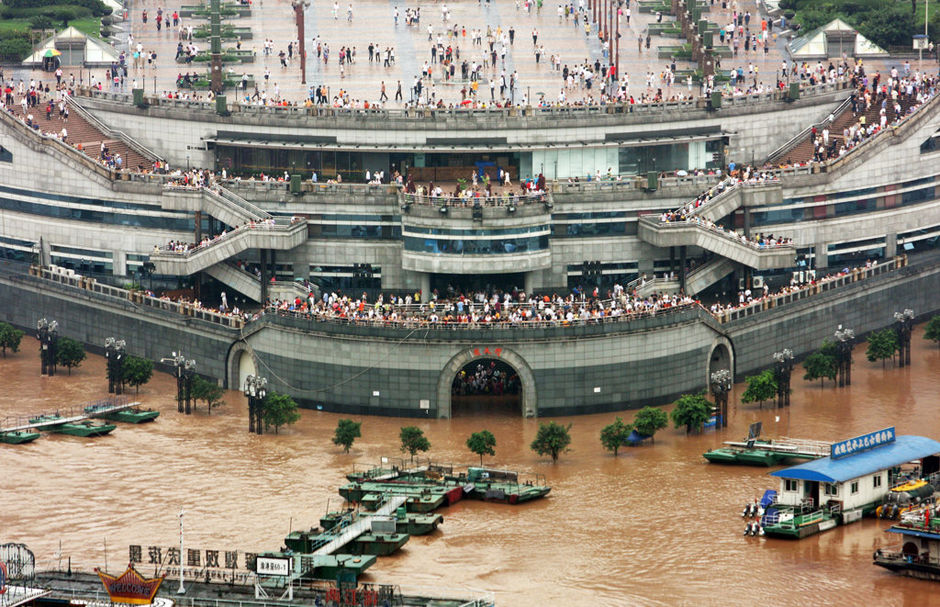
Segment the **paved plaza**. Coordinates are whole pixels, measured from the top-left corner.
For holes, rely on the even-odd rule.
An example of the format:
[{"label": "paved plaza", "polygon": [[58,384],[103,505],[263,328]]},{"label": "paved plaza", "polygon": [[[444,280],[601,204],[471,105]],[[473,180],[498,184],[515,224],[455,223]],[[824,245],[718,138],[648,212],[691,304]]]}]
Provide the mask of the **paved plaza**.
[{"label": "paved plaza", "polygon": [[[268,100],[304,101],[313,87],[324,87],[330,101],[343,91],[351,102],[380,101],[382,81],[386,86],[387,106],[394,107],[413,100],[415,79],[430,67],[431,77],[422,79],[422,101],[442,100],[445,105],[460,103],[473,86],[470,80],[462,78],[462,62],[483,64],[491,58],[487,34],[495,37],[496,64],[480,67],[476,99],[487,102],[558,102],[563,88],[565,103],[597,101],[598,87],[587,88],[583,82],[565,90],[562,73],[566,66],[573,72],[577,66],[608,66],[607,45],[601,43],[594,25],[588,34],[576,2],[573,15],[560,16],[570,5],[548,2],[541,7],[518,0],[408,2],[404,0],[313,0],[305,12],[307,83],[302,85],[295,16],[290,0],[258,0],[251,5],[251,17],[224,19],[223,24],[251,28],[253,38],[241,41],[241,48],[256,51],[254,63],[224,65],[226,72],[240,79],[243,73],[255,78],[259,95]],[[164,5],[162,0],[130,0],[125,31],[116,47],[131,56],[138,44],[145,54],[156,53],[157,61],[130,67],[123,83],[104,87],[128,92],[134,85],[143,86],[147,94],[177,92],[177,77],[188,72],[206,74],[207,63],[177,63],[174,59],[180,39],[179,27],[156,28],[156,14],[161,8],[166,21],[179,6]],[[651,96],[660,90],[664,98],[700,92],[682,77],[670,86],[661,76],[670,69],[671,60],[657,58],[658,46],[683,44],[681,39],[653,35],[646,49],[647,26],[658,18],[655,14],[641,13],[635,0],[623,5],[620,21],[620,63],[630,97]],[[755,65],[760,82],[772,84],[781,65],[783,38],[771,38],[767,53],[752,49],[722,62],[721,70]],[[759,33],[761,20],[756,2],[743,1],[723,9],[717,1],[704,16],[721,26],[731,22],[733,9],[751,13],[750,31]],[[432,61],[431,46],[454,49],[456,78],[445,79],[441,63]],[[74,73],[77,80],[88,81],[90,71],[66,67],[66,74]],[[344,48],[353,50],[355,60],[340,65],[339,55]],[[290,43],[294,55],[281,66],[280,52],[287,54]],[[182,19],[183,26],[206,24],[207,20]],[[420,11],[420,22],[408,25],[407,16]],[[209,48],[208,39],[192,41],[201,51]],[[677,61],[676,70],[694,69],[690,62]],[[93,70],[96,81],[105,81],[105,69]],[[385,66],[386,49],[393,49],[394,61]],[[376,61],[369,62],[369,45],[373,45]],[[223,48],[235,48],[235,40],[223,42]],[[402,100],[395,99],[399,81],[402,89]],[[483,43],[474,43],[474,32],[479,32]],[[141,20],[144,9],[148,11],[148,23]],[[248,87],[247,96],[254,96],[254,87]],[[50,78],[38,71],[30,76]],[[230,99],[237,94],[229,88]]]}]

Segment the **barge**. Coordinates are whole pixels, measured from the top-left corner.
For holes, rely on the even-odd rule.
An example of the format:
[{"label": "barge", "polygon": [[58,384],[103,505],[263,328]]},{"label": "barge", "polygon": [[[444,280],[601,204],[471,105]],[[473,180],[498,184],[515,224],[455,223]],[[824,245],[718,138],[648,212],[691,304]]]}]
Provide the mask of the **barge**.
[{"label": "barge", "polygon": [[877,549],[873,555],[873,564],[905,576],[934,581],[940,581],[940,508],[935,504],[930,504],[909,511],[903,514],[899,522],[891,526],[886,532],[901,535],[902,544],[895,549]]}]

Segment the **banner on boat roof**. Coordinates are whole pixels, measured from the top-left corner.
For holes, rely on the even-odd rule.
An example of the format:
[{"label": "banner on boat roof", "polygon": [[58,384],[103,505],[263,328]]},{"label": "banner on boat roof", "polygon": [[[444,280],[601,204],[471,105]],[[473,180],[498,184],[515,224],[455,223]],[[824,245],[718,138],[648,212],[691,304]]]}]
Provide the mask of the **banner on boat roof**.
[{"label": "banner on boat roof", "polygon": [[162,582],[165,577],[145,578],[130,564],[122,575],[115,577],[100,570],[95,569],[113,603],[123,603],[141,605],[150,605]]},{"label": "banner on boat roof", "polygon": [[835,443],[831,444],[831,458],[836,459],[844,457],[879,446],[890,443],[895,441],[895,427],[891,427]]}]

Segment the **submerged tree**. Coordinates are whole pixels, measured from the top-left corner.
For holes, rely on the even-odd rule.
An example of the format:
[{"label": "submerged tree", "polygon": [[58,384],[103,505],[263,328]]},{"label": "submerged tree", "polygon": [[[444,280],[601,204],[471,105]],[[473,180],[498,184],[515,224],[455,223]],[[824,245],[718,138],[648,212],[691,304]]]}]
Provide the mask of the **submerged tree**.
[{"label": "submerged tree", "polygon": [[897,335],[894,329],[890,327],[870,334],[868,340],[868,346],[866,350],[866,357],[869,361],[874,362],[881,360],[884,368],[886,359],[893,357],[899,346],[898,342]]},{"label": "submerged tree", "polygon": [[288,395],[279,393],[271,392],[266,397],[263,402],[263,418],[265,427],[274,426],[276,435],[281,425],[289,425],[294,423],[300,419],[300,415],[297,403]]},{"label": "submerged tree", "polygon": [[540,424],[536,437],[530,445],[531,449],[541,455],[547,454],[551,455],[553,462],[557,462],[559,454],[566,451],[571,441],[569,431],[572,425],[564,426],[552,421],[547,424],[543,423]]},{"label": "submerged tree", "polygon": [[488,430],[485,429],[474,433],[467,439],[466,444],[470,451],[480,456],[480,465],[483,466],[483,455],[495,456],[495,452],[496,440],[494,435]]},{"label": "submerged tree", "polygon": [[361,437],[361,428],[362,422],[358,422],[348,419],[340,419],[335,430],[332,442],[336,445],[344,447],[344,453],[348,453],[356,438]]},{"label": "submerged tree", "polygon": [[617,417],[614,422],[602,428],[600,435],[600,441],[605,449],[614,453],[615,457],[618,455],[619,448],[627,444],[627,440],[633,428],[631,425],[624,423],[620,417]]},{"label": "submerged tree", "polygon": [[58,365],[64,366],[69,369],[69,376],[71,373],[71,368],[77,368],[86,357],[86,353],[82,343],[73,339],[62,337],[57,341],[56,352],[56,361]]},{"label": "submerged tree", "polygon": [[671,416],[676,428],[685,425],[687,434],[691,433],[693,430],[697,432],[701,430],[705,422],[710,418],[711,414],[712,405],[703,394],[687,394],[681,396],[676,402],[675,407],[672,412]]},{"label": "submerged tree", "polygon": [[940,314],[931,318],[927,323],[925,329],[924,338],[928,340],[936,342],[940,347]]},{"label": "submerged tree", "polygon": [[657,407],[647,406],[637,412],[633,426],[638,434],[652,438],[658,430],[667,427],[668,423],[668,416],[666,412]]},{"label": "submerged tree", "polygon": [[18,351],[22,338],[25,334],[23,331],[16,329],[11,325],[7,323],[0,323],[0,351],[2,351],[2,355],[5,359],[7,347],[14,353]]},{"label": "submerged tree", "polygon": [[771,400],[776,396],[777,390],[777,383],[772,370],[766,370],[756,375],[746,377],[747,387],[741,398],[742,403],[759,402],[762,408],[763,401]]},{"label": "submerged tree", "polygon": [[414,456],[419,452],[427,452],[432,447],[429,441],[424,435],[423,430],[415,426],[408,426],[400,428],[400,438],[401,444],[400,451],[410,453],[412,463],[414,460]]},{"label": "submerged tree", "polygon": [[[123,369],[123,380],[130,386],[135,387],[135,393],[139,393],[139,387],[148,382],[152,378],[153,372],[153,361],[148,359],[134,356],[128,356],[124,362]],[[195,380],[200,378],[197,376],[194,380],[193,394],[195,395]]]}]

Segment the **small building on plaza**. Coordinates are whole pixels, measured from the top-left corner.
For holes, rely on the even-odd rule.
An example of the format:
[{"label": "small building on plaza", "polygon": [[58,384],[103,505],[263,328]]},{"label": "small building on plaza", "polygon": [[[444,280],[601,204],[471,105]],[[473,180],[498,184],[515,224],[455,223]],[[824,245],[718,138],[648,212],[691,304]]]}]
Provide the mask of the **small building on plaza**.
[{"label": "small building on plaza", "polygon": [[793,61],[816,60],[823,60],[840,57],[844,54],[850,57],[859,58],[883,58],[889,56],[888,52],[866,38],[850,25],[837,18],[823,26],[794,39],[787,45],[787,49]]}]

